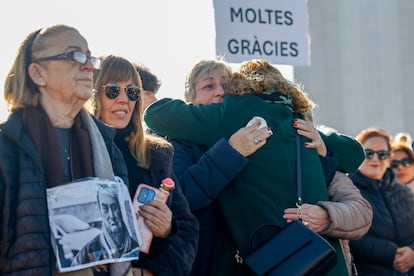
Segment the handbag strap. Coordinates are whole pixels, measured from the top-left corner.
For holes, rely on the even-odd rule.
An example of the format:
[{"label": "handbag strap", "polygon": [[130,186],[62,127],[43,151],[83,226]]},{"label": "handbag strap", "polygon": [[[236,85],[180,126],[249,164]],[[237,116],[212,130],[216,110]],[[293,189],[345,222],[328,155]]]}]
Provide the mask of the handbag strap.
[{"label": "handbag strap", "polygon": [[[297,200],[296,205],[298,209],[298,216],[300,221],[302,221],[302,203],[303,205],[302,196],[302,178],[301,157],[301,148],[300,137],[297,133],[296,136],[296,174],[297,196]],[[260,228],[267,227],[269,227],[267,226],[279,228],[275,225],[271,224],[262,224],[257,227],[252,233],[249,238],[249,250],[251,250],[253,246],[253,240],[255,235]]]},{"label": "handbag strap", "polygon": [[297,212],[299,220],[302,221],[302,210],[303,206],[302,195],[302,177],[301,156],[301,148],[300,137],[297,133],[296,136],[296,174],[297,194],[297,198],[296,207],[298,208],[298,212]]},{"label": "handbag strap", "polygon": [[303,202],[302,201],[302,177],[301,158],[301,154],[300,137],[297,133],[296,136],[296,164],[297,164],[296,168],[296,172],[297,192],[297,205],[302,206]]}]

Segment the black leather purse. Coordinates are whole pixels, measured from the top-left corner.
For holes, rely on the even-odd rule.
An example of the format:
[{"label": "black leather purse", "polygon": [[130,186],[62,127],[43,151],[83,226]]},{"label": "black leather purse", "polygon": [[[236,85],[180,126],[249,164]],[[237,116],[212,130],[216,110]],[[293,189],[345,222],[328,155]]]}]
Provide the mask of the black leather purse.
[{"label": "black leather purse", "polygon": [[[331,269],[337,262],[337,258],[335,250],[330,243],[317,233],[307,227],[299,220],[288,224],[255,251],[245,258],[245,262],[247,266],[254,275],[323,275]],[[298,135],[296,137],[297,161],[297,206],[301,213],[302,203],[302,181],[301,168],[300,139]],[[258,229],[255,230],[250,240],[250,247],[254,235]]]}]

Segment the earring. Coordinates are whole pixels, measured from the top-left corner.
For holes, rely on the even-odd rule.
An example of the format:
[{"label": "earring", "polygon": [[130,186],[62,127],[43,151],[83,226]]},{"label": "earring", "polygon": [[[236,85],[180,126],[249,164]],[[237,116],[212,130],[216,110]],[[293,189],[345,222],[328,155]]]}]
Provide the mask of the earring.
[{"label": "earring", "polygon": [[40,80],[39,85],[41,86],[45,86],[45,84],[44,80]]}]

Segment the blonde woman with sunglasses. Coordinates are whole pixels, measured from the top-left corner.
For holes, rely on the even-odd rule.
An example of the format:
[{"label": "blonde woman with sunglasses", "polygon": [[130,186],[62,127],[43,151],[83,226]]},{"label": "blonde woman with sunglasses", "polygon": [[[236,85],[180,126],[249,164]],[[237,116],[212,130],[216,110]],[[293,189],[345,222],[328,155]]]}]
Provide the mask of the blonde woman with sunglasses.
[{"label": "blonde woman with sunglasses", "polygon": [[411,189],[398,183],[390,165],[392,159],[391,154],[391,137],[387,131],[379,128],[368,128],[359,133],[356,138],[362,145],[367,156],[357,172],[349,175],[361,193],[369,202],[373,209],[373,220],[372,225],[368,233],[358,240],[351,240],[350,245],[351,251],[354,258],[359,275],[414,275],[414,197]]},{"label": "blonde woman with sunglasses", "polygon": [[[116,129],[115,142],[121,151],[128,168],[129,187],[131,198],[135,194],[138,184],[143,183],[159,188],[162,180],[168,177],[176,180],[172,170],[173,150],[172,145],[162,138],[148,134],[144,130],[142,122],[142,108],[141,101],[142,83],[138,73],[132,63],[126,59],[118,56],[108,55],[101,58],[102,62],[101,69],[94,74],[94,84],[95,92],[91,101],[91,110],[95,116]],[[198,222],[191,212],[187,201],[179,185],[175,185],[175,190],[171,191],[166,203],[156,200],[150,201],[140,207],[139,214],[144,220],[154,237],[148,254],[141,253],[138,261],[132,263],[135,275],[188,275],[195,257],[198,240]]]}]

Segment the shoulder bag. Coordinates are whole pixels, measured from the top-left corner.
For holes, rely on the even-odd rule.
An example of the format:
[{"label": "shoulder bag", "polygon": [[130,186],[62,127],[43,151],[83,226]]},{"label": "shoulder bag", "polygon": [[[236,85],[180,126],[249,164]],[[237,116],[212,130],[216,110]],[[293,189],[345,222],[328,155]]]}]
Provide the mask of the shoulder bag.
[{"label": "shoulder bag", "polygon": [[[300,220],[295,221],[288,224],[261,246],[245,258],[245,263],[254,275],[323,275],[329,271],[337,262],[336,252],[330,243],[321,236],[303,224],[301,220],[302,200],[302,181],[301,168],[300,139],[298,135],[296,137],[297,161],[297,202],[298,212]],[[253,233],[250,239],[250,248],[252,245],[252,240],[254,235],[258,229],[264,225],[258,227]]]}]

